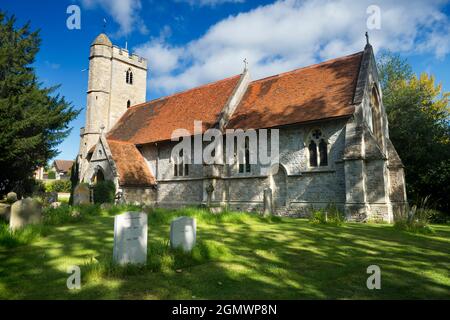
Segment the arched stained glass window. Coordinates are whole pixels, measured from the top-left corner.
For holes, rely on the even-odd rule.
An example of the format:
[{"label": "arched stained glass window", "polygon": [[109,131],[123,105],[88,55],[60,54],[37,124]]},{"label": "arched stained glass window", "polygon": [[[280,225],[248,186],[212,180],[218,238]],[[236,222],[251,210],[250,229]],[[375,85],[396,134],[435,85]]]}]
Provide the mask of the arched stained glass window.
[{"label": "arched stained glass window", "polygon": [[320,165],[321,166],[327,166],[328,164],[328,155],[327,144],[324,139],[321,139],[320,143],[319,144]]},{"label": "arched stained glass window", "polygon": [[306,141],[309,141],[308,149],[309,153],[309,167],[315,167],[322,166],[320,167],[328,166],[328,146],[327,139],[323,135],[322,131],[320,129],[316,129],[311,132],[309,139]]},{"label": "arched stained glass window", "polygon": [[317,147],[316,143],[312,140],[311,139],[309,146],[309,163],[310,167],[317,167]]}]

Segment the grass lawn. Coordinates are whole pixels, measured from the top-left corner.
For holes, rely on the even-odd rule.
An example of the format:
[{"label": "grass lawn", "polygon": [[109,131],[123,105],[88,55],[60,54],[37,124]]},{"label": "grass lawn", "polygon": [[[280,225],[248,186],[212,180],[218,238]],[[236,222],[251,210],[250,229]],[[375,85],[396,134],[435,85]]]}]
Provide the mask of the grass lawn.
[{"label": "grass lawn", "polygon": [[[286,218],[269,219],[249,214],[228,213],[216,217],[199,210],[159,211],[149,213],[149,245],[148,266],[144,268],[115,269],[108,266],[113,247],[113,214],[104,213],[76,222],[70,222],[46,228],[45,237],[41,236],[30,244],[11,248],[0,245],[0,299],[406,299],[450,299],[450,226],[433,225],[434,234],[412,234],[396,230],[390,225],[362,224],[350,223],[340,226],[313,224],[307,220]],[[167,247],[171,219],[182,215],[191,215],[197,218],[198,249],[190,256],[171,252]],[[72,265],[81,266],[82,290],[68,290],[66,286],[67,268]],[[381,268],[381,290],[367,290],[367,267],[374,264]]]}]

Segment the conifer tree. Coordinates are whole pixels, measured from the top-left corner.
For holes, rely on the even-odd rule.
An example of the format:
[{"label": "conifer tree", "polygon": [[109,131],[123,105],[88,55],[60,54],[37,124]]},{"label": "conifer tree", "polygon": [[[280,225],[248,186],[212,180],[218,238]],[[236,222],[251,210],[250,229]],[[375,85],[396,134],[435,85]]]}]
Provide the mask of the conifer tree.
[{"label": "conifer tree", "polygon": [[33,172],[38,166],[44,166],[48,160],[54,157],[58,154],[56,147],[70,132],[69,123],[78,116],[79,110],[74,109],[64,98],[55,93],[58,87],[45,88],[38,81],[33,65],[41,43],[39,31],[30,31],[30,22],[19,28],[15,26],[16,21],[14,16],[8,17],[0,10],[0,171],[0,196],[12,190],[22,194],[30,190],[30,183]]}]

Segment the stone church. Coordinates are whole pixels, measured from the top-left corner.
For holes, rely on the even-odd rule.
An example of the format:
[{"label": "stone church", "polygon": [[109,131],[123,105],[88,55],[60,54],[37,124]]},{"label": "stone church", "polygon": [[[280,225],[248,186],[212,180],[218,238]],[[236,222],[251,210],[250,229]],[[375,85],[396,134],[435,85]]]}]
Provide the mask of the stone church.
[{"label": "stone church", "polygon": [[[105,34],[100,34],[91,45],[85,128],[81,128],[81,139],[78,160],[80,168],[80,180],[92,184],[102,180],[112,180],[127,202],[136,202],[165,207],[176,207],[205,204],[237,210],[259,211],[263,209],[264,189],[271,188],[276,214],[298,216],[307,215],[311,208],[320,208],[332,203],[344,211],[349,219],[357,221],[378,220],[392,222],[394,214],[407,206],[403,165],[389,137],[388,121],[382,101],[382,95],[372,46],[368,43],[361,52],[253,81],[247,68],[240,74],[179,93],[146,102],[147,74],[147,63],[145,59],[112,44]],[[193,132],[194,121],[202,121],[203,132],[209,128],[230,129],[252,129],[279,128],[279,168],[275,173],[247,163],[234,165],[178,164],[171,158],[171,150],[177,142],[171,141],[172,131],[182,128]]]}]

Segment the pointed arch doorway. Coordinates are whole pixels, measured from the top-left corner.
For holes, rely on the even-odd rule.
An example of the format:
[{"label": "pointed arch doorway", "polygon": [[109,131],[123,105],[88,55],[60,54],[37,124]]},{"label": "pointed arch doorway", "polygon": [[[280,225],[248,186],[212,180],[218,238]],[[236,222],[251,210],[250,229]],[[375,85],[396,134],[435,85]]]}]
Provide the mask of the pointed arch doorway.
[{"label": "pointed arch doorway", "polygon": [[97,183],[105,181],[105,176],[103,171],[102,168],[98,167],[95,172],[94,177],[93,175],[92,182],[93,184],[97,184]]}]

